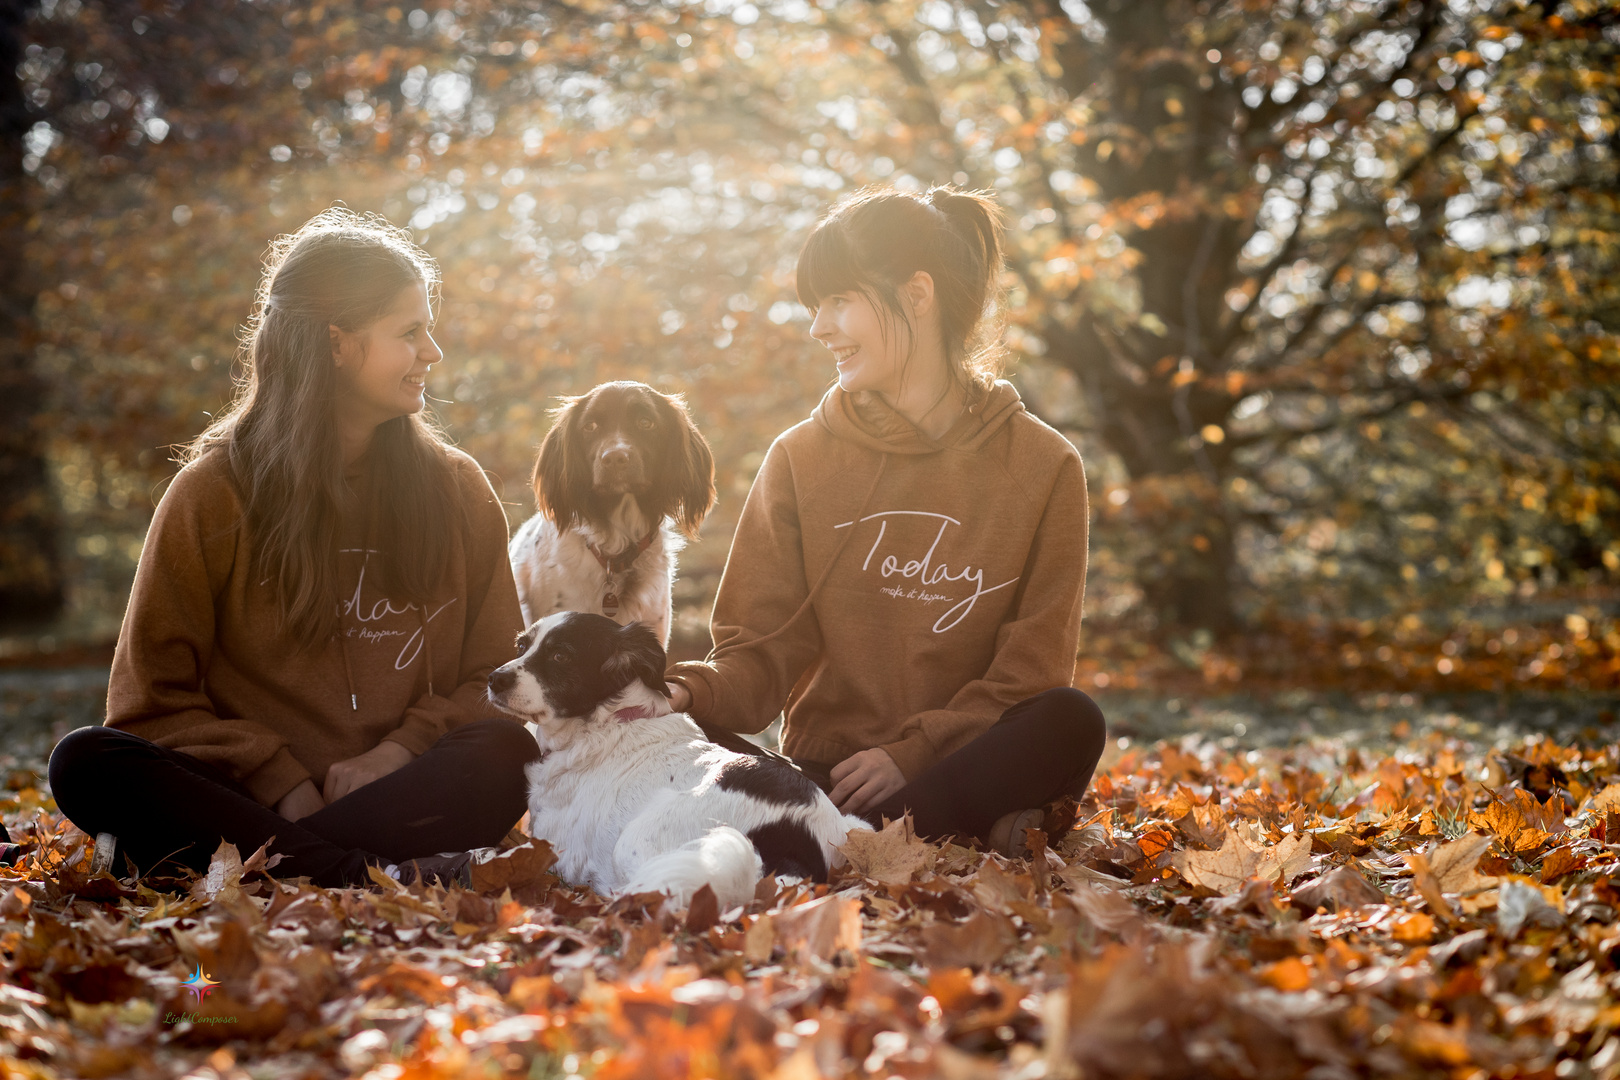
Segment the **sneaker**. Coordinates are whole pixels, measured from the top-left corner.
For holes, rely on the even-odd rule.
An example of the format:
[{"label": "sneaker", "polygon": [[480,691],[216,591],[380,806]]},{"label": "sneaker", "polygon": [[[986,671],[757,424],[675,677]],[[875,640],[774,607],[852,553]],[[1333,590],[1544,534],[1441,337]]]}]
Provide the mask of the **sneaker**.
[{"label": "sneaker", "polygon": [[458,885],[466,890],[472,887],[471,868],[475,851],[441,853],[436,855],[419,857],[400,864],[388,864],[383,871],[398,882],[408,885],[419,882],[443,886]]},{"label": "sneaker", "polygon": [[986,838],[986,847],[1008,858],[1026,858],[1030,853],[1026,837],[1026,830],[1041,828],[1045,818],[1045,811],[1041,809],[1025,809],[1004,815],[995,822]]},{"label": "sneaker", "polygon": [[0,866],[13,866],[22,856],[26,850],[22,844],[12,842],[10,835],[4,824],[0,822]]},{"label": "sneaker", "polygon": [[117,842],[117,838],[112,833],[102,832],[96,835],[95,848],[90,868],[90,875],[105,874],[112,876]]}]

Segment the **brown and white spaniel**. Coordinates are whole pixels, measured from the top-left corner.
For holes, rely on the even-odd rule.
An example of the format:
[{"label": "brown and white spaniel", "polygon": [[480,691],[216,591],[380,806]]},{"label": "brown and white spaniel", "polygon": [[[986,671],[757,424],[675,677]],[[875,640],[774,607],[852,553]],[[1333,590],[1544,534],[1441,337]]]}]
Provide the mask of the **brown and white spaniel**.
[{"label": "brown and white spaniel", "polygon": [[671,589],[678,551],[696,532],[715,499],[713,458],[706,440],[691,421],[683,401],[635,381],[602,383],[583,396],[568,398],[554,414],[555,424],[542,442],[533,475],[538,512],[520,527],[508,546],[526,626],[559,611],[599,613],[621,624],[640,622],[654,629],[662,645],[667,645],[671,622]]}]

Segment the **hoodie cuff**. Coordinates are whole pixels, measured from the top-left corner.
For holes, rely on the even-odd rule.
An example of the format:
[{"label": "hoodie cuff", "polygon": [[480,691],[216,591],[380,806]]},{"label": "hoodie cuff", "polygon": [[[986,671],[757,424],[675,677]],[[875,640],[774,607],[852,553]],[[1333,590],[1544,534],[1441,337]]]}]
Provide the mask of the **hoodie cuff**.
[{"label": "hoodie cuff", "polygon": [[686,714],[698,720],[707,719],[712,711],[714,702],[712,691],[703,675],[703,665],[687,661],[666,671],[666,681],[677,683],[688,690],[693,700]]},{"label": "hoodie cuff", "polygon": [[931,742],[921,732],[917,732],[900,741],[880,746],[894,761],[899,768],[908,783],[914,780],[938,759]]},{"label": "hoodie cuff", "polygon": [[409,716],[397,729],[383,737],[382,741],[392,741],[402,746],[416,756],[421,756],[447,733],[442,725],[429,717],[418,714]]},{"label": "hoodie cuff", "polygon": [[262,805],[272,808],[287,794],[304,781],[313,779],[307,768],[297,760],[284,745],[264,764],[243,778],[242,782],[256,800]]}]

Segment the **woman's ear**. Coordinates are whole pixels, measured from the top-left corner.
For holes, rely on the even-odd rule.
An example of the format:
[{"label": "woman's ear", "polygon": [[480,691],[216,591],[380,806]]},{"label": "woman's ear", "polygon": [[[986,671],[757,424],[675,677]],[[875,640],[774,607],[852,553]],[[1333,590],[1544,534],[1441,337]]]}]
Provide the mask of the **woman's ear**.
[{"label": "woman's ear", "polygon": [[935,309],[935,284],[932,276],[925,271],[917,271],[902,288],[913,318],[919,318],[932,313]]},{"label": "woman's ear", "polygon": [[353,335],[334,325],[329,325],[329,337],[334,365],[340,368],[344,366],[347,358],[346,354],[352,351],[352,341]]},{"label": "woman's ear", "polygon": [[538,508],[562,531],[579,521],[589,495],[590,477],[579,442],[578,425],[580,397],[568,397],[553,413],[554,423],[541,445],[531,480]]}]

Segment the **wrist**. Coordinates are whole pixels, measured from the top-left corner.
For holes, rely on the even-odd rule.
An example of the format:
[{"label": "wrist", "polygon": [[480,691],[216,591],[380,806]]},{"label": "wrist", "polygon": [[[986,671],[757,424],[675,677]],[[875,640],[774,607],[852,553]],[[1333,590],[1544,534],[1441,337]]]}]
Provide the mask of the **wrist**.
[{"label": "wrist", "polygon": [[312,779],[306,778],[284,795],[276,804],[276,810],[284,816],[300,817],[314,809],[324,805],[324,800],[319,790],[315,786]]},{"label": "wrist", "polygon": [[396,741],[389,739],[384,739],[370,753],[386,762],[397,766],[409,763],[417,756],[411,749]]}]

